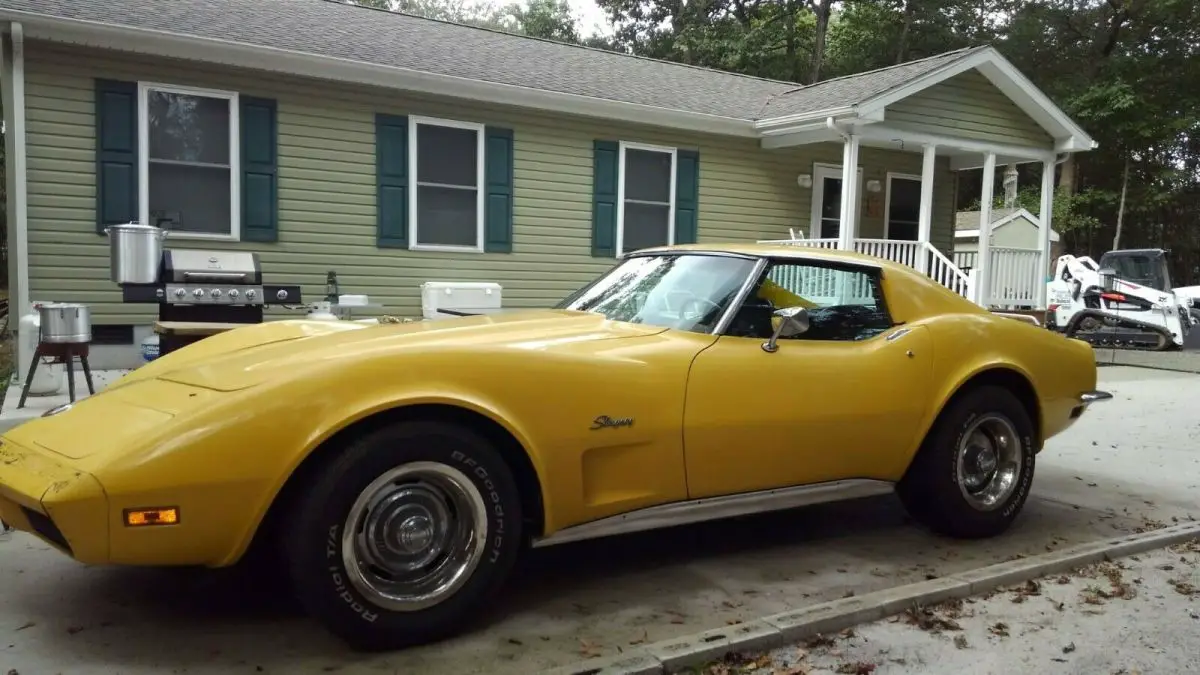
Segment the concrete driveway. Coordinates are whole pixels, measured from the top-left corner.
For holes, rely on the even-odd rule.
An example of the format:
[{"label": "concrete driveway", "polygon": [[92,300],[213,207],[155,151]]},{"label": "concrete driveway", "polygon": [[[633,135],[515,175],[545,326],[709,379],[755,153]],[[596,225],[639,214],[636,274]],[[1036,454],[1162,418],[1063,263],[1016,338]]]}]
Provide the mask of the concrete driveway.
[{"label": "concrete driveway", "polygon": [[1013,557],[1108,537],[1159,522],[1200,516],[1196,495],[1200,478],[1200,420],[1193,412],[1200,395],[1200,375],[1119,367],[1101,368],[1102,387],[1115,393],[1115,400],[1095,409],[1071,431],[1052,441],[1039,460],[1034,492],[1022,518],[1009,535],[989,542],[954,543],[929,535],[906,521],[898,503],[890,497],[545,549],[526,562],[512,588],[472,633],[438,645],[385,655],[352,654],[297,612],[278,591],[234,572],[87,568],[20,534],[0,543],[0,666],[22,673],[62,672],[74,675],[188,673],[386,673],[390,672],[527,674],[594,655],[611,655],[628,645],[666,639],[817,602],[961,571]]}]

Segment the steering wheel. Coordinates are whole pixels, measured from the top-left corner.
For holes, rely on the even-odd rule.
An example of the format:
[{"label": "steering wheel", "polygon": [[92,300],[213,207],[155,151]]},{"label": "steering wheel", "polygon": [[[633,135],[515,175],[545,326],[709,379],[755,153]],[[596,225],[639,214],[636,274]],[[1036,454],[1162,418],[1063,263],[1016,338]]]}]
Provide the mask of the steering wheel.
[{"label": "steering wheel", "polygon": [[[696,321],[703,317],[710,312],[720,312],[720,306],[714,302],[695,295],[691,295],[681,303],[678,313],[679,320]],[[688,308],[693,306],[697,307],[694,312],[687,312]],[[706,306],[709,309],[702,309]]]}]

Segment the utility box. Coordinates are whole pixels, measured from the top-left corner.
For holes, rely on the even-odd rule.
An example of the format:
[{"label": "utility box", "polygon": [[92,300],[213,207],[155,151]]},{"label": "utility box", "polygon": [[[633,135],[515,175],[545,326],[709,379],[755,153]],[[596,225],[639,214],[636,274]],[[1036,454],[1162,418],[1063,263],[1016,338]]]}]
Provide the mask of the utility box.
[{"label": "utility box", "polygon": [[423,317],[428,320],[455,318],[460,315],[444,311],[460,312],[466,314],[486,314],[501,311],[501,287],[498,283],[475,282],[431,281],[421,284],[422,306]]}]

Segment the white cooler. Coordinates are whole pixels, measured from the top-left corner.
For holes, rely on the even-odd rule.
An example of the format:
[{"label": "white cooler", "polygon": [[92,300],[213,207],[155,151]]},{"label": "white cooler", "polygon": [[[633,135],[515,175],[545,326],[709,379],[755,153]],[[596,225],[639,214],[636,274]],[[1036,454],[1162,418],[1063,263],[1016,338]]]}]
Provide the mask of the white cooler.
[{"label": "white cooler", "polygon": [[423,317],[428,320],[452,318],[457,318],[455,314],[443,313],[445,309],[472,314],[485,314],[500,311],[502,307],[501,296],[502,287],[497,283],[479,282],[429,281],[421,284],[422,306]]}]

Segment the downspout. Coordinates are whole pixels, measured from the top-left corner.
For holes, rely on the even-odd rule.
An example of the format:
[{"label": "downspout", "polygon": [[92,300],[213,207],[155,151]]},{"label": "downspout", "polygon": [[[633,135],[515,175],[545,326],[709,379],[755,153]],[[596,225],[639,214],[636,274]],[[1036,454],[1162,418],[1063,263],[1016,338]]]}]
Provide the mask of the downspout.
[{"label": "downspout", "polygon": [[[10,288],[9,325],[14,327],[13,316],[18,321],[30,311],[28,250],[27,170],[25,96],[25,62],[23,28],[19,22],[10,22],[10,37],[12,46],[11,83],[11,104],[6,109],[6,122],[11,122],[5,132],[12,137],[11,152],[7,169],[13,173],[13,190],[8,196],[11,210],[9,264],[16,267],[16,288]],[[17,364],[24,364],[32,357],[25,345],[26,340],[18,339],[16,344]],[[19,382],[24,376],[18,367],[14,372],[14,378]],[[12,305],[15,294],[16,306]]]},{"label": "downspout", "polygon": [[826,127],[838,134],[845,141],[849,141],[849,135],[842,130],[835,121],[833,116],[826,117]]}]

